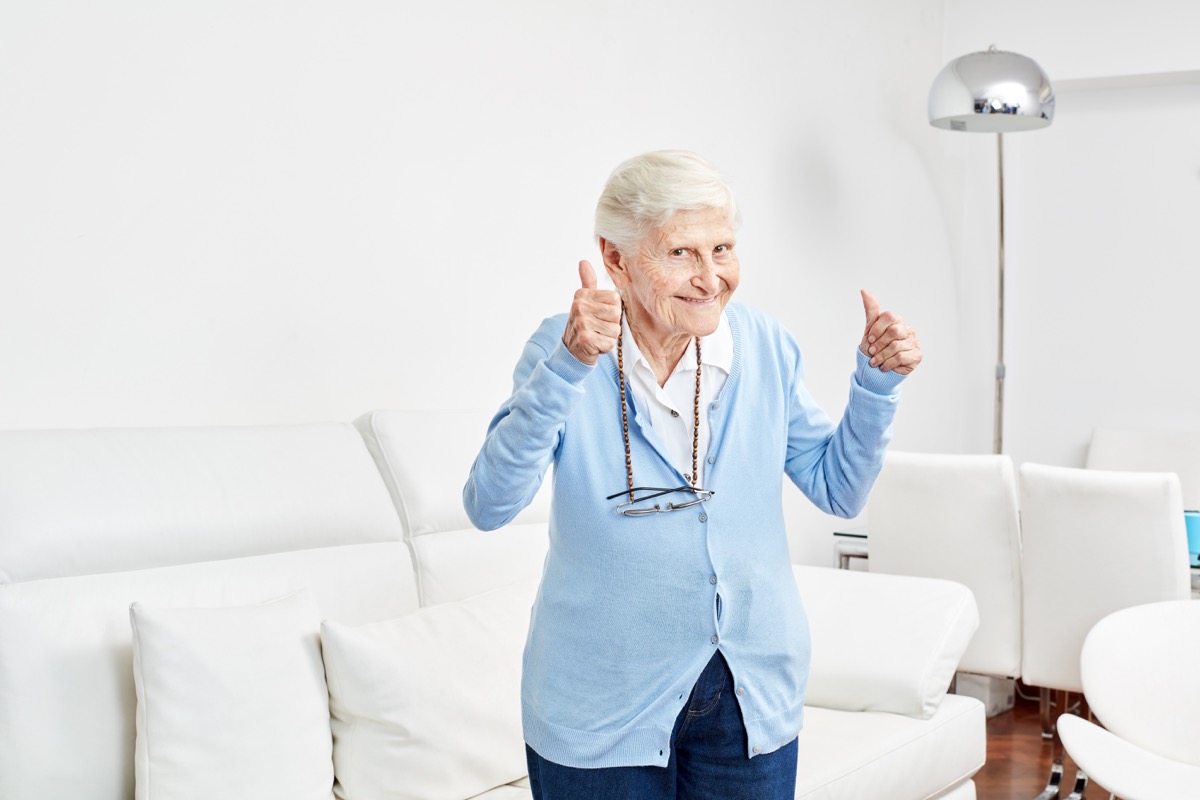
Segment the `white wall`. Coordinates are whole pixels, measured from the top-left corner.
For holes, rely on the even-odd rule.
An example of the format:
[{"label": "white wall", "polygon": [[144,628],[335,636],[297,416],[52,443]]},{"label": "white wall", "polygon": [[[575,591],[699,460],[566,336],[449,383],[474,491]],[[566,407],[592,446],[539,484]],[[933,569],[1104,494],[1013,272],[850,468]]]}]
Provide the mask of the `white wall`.
[{"label": "white wall", "polygon": [[1011,282],[1012,314],[1011,453],[1022,460],[1082,466],[1091,429],[1099,425],[1134,427],[1200,429],[1200,377],[1193,360],[1200,297],[1200,251],[1196,239],[1200,213],[1200,154],[1195,133],[1200,130],[1200,81],[1177,86],[1063,91],[1061,117],[1037,146],[1022,137],[1014,162],[1016,212],[1012,261],[1020,265]]},{"label": "white wall", "polygon": [[[862,322],[857,290],[866,285],[919,327],[928,362],[906,389],[895,442],[910,449],[953,450],[969,447],[958,306],[963,289],[953,258],[959,210],[945,201],[963,177],[924,118],[925,92],[941,63],[942,0],[683,2],[416,2],[281,0],[163,3],[49,0],[0,6],[0,132],[0,262],[5,288],[0,294],[0,428],[247,423],[350,419],[371,408],[494,407],[504,398],[520,345],[542,317],[567,308],[579,258],[594,256],[589,219],[607,171],[626,156],[657,147],[686,147],[705,153],[731,176],[745,210],[742,298],[780,315],[805,344],[814,394],[839,415]],[[790,496],[795,558],[828,564],[832,522]]]},{"label": "white wall", "polygon": [[[1200,374],[1189,363],[1200,278],[1195,232],[1200,213],[1200,158],[1195,133],[1200,127],[1200,53],[1194,46],[1200,27],[1200,5],[1157,0],[1135,5],[1114,0],[1088,4],[1015,0],[1002,4],[965,0],[947,0],[945,60],[992,44],[1036,58],[1057,86],[1057,113],[1049,129],[1005,136],[1007,236],[1007,309],[1005,449],[1015,460],[1082,466],[1091,429],[1099,425],[1200,429]],[[948,157],[962,165],[962,221],[954,258],[966,288],[960,308],[968,325],[961,334],[969,375],[971,450],[990,451],[992,366],[995,358],[996,178],[995,136],[944,133]]]}]

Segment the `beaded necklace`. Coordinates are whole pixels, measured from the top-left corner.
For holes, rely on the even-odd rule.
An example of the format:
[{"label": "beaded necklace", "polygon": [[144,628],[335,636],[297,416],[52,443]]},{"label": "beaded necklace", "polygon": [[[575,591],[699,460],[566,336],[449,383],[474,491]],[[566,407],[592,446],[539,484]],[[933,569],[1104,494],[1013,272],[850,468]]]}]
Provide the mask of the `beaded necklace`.
[{"label": "beaded necklace", "polygon": [[[626,379],[623,366],[623,335],[626,313],[622,302],[622,329],[617,341],[617,357],[622,426],[628,486],[629,503],[635,502],[634,485],[628,422]],[[702,365],[700,337],[696,336],[694,340],[696,352],[695,388],[693,406],[692,471],[688,478],[691,486],[696,487],[698,476],[698,444],[700,417],[700,398]]]}]

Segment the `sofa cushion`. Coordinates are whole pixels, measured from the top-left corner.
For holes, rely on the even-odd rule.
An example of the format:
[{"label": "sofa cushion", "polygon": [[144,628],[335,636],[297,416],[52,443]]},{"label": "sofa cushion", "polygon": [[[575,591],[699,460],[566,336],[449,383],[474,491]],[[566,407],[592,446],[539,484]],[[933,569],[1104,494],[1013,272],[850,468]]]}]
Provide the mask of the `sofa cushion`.
[{"label": "sofa cushion", "polygon": [[817,567],[794,566],[798,586],[808,613],[812,642],[812,662],[805,705],[851,711],[881,711],[927,719],[935,713],[947,690],[961,657],[978,625],[978,614],[973,594],[963,585],[946,580],[856,572]]},{"label": "sofa cushion", "polygon": [[135,602],[129,612],[133,631],[134,679],[137,696],[135,780],[136,800],[167,800],[220,797],[224,800],[328,800],[332,795],[333,769],[327,693],[320,653],[318,615],[312,595],[306,589],[275,601],[253,606],[214,608],[162,608]]},{"label": "sofa cushion", "polygon": [[508,784],[503,786],[498,787],[478,796],[470,799],[472,800],[528,800],[530,796],[530,790],[527,785]]},{"label": "sofa cushion", "polygon": [[412,542],[414,560],[420,575],[421,604],[429,606],[460,600],[513,582],[541,577],[549,542],[546,523],[522,524],[512,523],[497,531],[487,532],[472,530],[449,531],[417,537]]},{"label": "sofa cushion", "polygon": [[408,800],[471,797],[521,778],[526,770],[520,715],[520,675],[522,654],[537,580],[527,580],[461,601],[430,607],[396,619],[355,627],[327,621],[322,624],[323,651],[330,694],[337,796],[351,800]]},{"label": "sofa cushion", "polygon": [[983,705],[977,699],[949,694],[928,720],[881,712],[851,712],[806,706],[805,725],[798,742],[797,800],[886,800],[940,797],[950,789],[967,785],[970,777],[982,767],[986,758],[986,719]]}]

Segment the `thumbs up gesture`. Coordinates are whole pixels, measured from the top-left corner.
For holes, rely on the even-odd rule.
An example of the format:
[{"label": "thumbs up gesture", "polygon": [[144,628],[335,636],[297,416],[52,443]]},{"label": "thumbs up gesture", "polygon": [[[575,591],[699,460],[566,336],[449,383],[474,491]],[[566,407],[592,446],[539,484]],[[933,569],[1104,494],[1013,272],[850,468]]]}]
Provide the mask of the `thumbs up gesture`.
[{"label": "thumbs up gesture", "polygon": [[909,375],[923,359],[915,332],[902,318],[890,311],[881,311],[878,301],[869,291],[861,290],[866,320],[860,351],[870,358],[871,365],[885,372],[894,371],[902,375]]},{"label": "thumbs up gesture", "polygon": [[585,260],[579,262],[580,289],[575,292],[563,337],[563,342],[574,356],[582,362],[591,365],[596,364],[600,354],[609,352],[615,345],[621,329],[621,299],[616,291],[598,289],[595,271],[589,262]]}]

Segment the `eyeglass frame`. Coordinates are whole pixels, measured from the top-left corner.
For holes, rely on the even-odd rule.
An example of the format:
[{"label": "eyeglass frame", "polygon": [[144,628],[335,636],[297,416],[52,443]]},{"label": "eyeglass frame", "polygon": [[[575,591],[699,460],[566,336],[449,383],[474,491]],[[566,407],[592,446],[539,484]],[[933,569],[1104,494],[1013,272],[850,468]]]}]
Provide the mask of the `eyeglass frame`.
[{"label": "eyeglass frame", "polygon": [[[619,504],[616,508],[617,513],[626,516],[644,516],[657,513],[665,513],[692,507],[709,500],[716,492],[688,485],[670,489],[658,487],[635,487],[607,496],[605,500],[611,500],[626,495],[632,497],[634,492],[653,492],[653,494]],[[682,492],[694,495],[695,499],[681,504],[667,503],[665,509],[656,503],[651,508],[630,509],[628,506],[672,494],[677,492]]]}]

